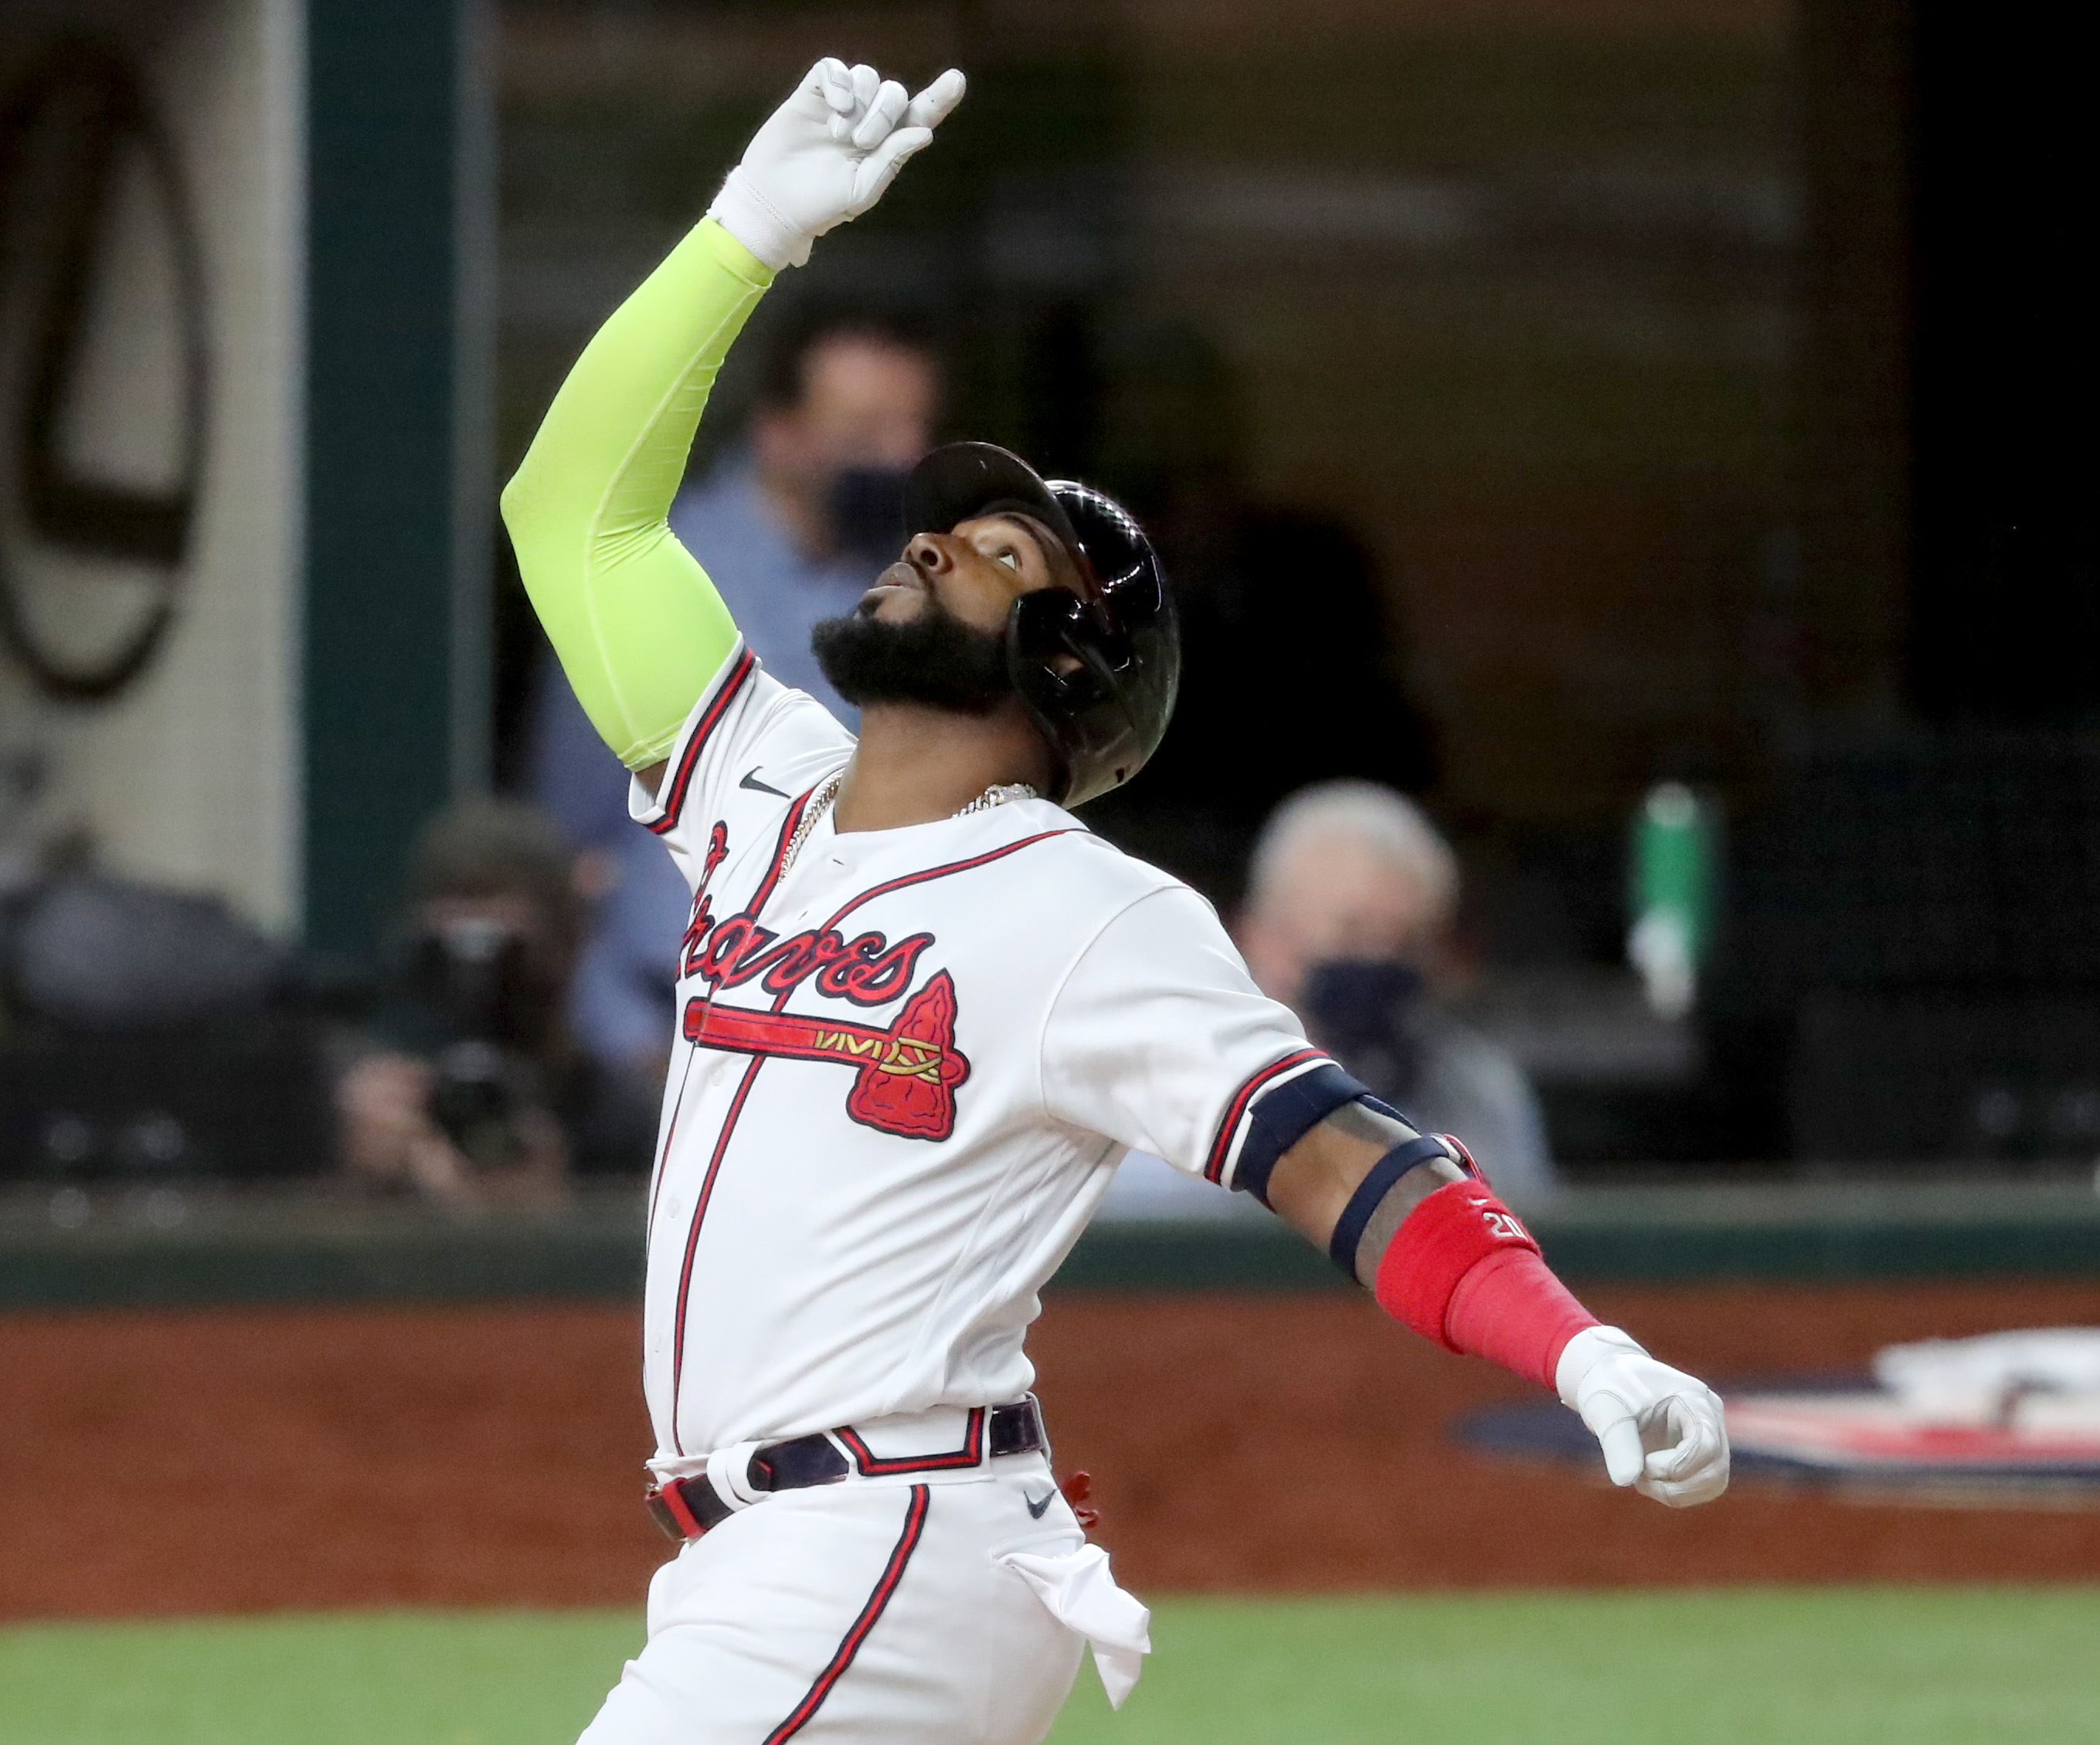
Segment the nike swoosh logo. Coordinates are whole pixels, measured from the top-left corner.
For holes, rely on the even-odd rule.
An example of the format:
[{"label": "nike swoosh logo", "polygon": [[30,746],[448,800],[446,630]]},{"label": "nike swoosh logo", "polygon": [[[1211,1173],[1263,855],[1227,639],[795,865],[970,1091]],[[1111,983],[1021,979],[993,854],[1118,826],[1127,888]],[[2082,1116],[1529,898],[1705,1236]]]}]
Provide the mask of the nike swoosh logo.
[{"label": "nike swoosh logo", "polygon": [[1029,1500],[1024,1496],[1024,1502],[1031,1518],[1040,1520],[1057,1493],[1054,1490],[1044,1495],[1039,1500]]},{"label": "nike swoosh logo", "polygon": [[757,769],[754,768],[752,771],[747,773],[739,784],[740,788],[762,792],[782,798],[789,797],[782,791],[757,779]]}]

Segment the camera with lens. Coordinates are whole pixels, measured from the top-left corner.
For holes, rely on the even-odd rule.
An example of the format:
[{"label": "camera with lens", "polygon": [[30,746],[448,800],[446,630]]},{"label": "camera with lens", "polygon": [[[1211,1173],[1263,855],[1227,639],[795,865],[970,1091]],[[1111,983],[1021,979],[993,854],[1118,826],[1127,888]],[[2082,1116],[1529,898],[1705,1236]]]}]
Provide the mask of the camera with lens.
[{"label": "camera with lens", "polygon": [[431,1060],[433,1082],[429,1112],[433,1121],[465,1157],[479,1167],[499,1166],[515,1161],[526,1148],[521,1117],[543,1104],[545,1089],[535,1056],[551,1020],[551,995],[532,971],[529,943],[507,922],[483,915],[430,917],[408,941],[406,989],[409,996],[441,1022],[448,1038]]}]

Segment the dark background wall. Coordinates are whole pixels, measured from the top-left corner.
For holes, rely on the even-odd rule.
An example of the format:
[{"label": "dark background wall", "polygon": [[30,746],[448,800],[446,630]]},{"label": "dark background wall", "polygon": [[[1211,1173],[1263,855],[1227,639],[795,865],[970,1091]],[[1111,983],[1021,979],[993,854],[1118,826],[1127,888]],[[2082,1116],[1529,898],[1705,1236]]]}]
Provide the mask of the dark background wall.
[{"label": "dark background wall", "polygon": [[2082,259],[2094,151],[2076,82],[2076,55],[2052,53],[2057,15],[2026,5],[1979,15],[1965,9],[1917,8],[1908,139],[1916,205],[1910,260],[1913,373],[1911,424],[1917,484],[1908,662],[1908,698],[1928,720],[2092,726],[2100,713],[2100,586],[2096,588],[2092,412],[2100,369]]}]

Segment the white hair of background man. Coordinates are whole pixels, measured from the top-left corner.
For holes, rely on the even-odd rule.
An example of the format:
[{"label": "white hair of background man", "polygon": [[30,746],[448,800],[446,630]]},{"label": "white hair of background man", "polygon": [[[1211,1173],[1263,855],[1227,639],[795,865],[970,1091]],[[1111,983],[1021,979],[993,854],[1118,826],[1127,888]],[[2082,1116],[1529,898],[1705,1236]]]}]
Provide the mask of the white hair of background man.
[{"label": "white hair of background man", "polygon": [[1459,885],[1458,861],[1447,842],[1422,810],[1396,790],[1361,779],[1336,779],[1302,788],[1280,804],[1264,824],[1251,857],[1249,906],[1258,909],[1281,889],[1298,854],[1321,839],[1345,835],[1384,857],[1424,892],[1427,907],[1440,925],[1447,923],[1456,909]]}]

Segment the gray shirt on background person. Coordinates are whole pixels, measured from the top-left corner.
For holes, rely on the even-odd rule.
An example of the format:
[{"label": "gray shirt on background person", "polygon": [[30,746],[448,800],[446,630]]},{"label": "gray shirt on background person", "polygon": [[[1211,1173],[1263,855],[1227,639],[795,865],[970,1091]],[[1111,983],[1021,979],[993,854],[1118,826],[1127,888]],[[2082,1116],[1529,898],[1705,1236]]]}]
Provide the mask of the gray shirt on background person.
[{"label": "gray shirt on background person", "polygon": [[1453,1134],[1462,1141],[1500,1195],[1515,1205],[1534,1205],[1555,1193],[1558,1185],[1539,1102],[1522,1068],[1505,1048],[1432,1006],[1417,1017],[1418,1053],[1414,1085],[1401,1095],[1401,1110],[1418,1128]]}]

